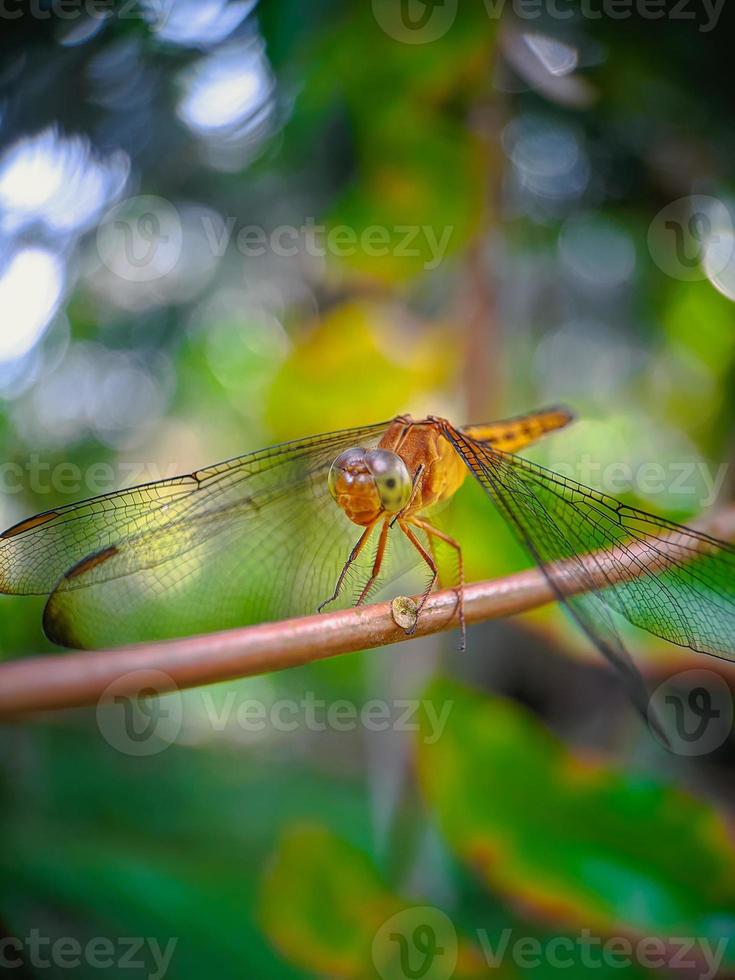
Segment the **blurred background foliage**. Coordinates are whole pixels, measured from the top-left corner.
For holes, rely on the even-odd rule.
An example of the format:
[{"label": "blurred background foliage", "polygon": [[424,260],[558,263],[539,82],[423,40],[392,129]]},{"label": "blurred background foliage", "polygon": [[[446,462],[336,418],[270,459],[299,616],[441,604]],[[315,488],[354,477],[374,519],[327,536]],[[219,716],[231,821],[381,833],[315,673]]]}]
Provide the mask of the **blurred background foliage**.
[{"label": "blurred background foliage", "polygon": [[[143,0],[107,15],[62,16],[46,4],[2,22],[0,53],[0,425],[3,524],[81,497],[185,471],[281,440],[410,412],[445,414],[457,422],[489,420],[558,401],[573,405],[582,421],[533,450],[534,459],[677,520],[731,498],[735,353],[731,45],[726,20],[714,31],[695,19],[591,18],[573,1],[567,18],[492,16],[480,1],[461,3],[448,30],[427,44],[393,35],[397,3],[275,0]],[[2,729],[0,903],[4,930],[20,935],[178,938],[169,977],[375,977],[374,937],[386,919],[418,904],[444,909],[459,930],[458,978],[488,975],[476,930],[546,939],[557,935],[734,937],[735,853],[728,829],[734,758],[732,740],[707,757],[686,761],[657,746],[581,637],[553,610],[473,629],[463,658],[450,636],[185,695],[176,743],[146,758],[130,757],[107,742],[93,710]],[[244,729],[227,706],[254,698],[267,707],[310,695],[327,702],[415,699],[452,710],[439,739],[420,731]],[[468,483],[453,504],[452,518],[472,579],[500,575],[528,564],[478,488]],[[52,649],[40,632],[40,600],[3,598],[0,652],[6,659]],[[692,658],[632,631],[630,640],[652,684],[695,663]],[[659,481],[642,476],[651,462],[664,467]],[[508,959],[500,975],[527,972]]]}]

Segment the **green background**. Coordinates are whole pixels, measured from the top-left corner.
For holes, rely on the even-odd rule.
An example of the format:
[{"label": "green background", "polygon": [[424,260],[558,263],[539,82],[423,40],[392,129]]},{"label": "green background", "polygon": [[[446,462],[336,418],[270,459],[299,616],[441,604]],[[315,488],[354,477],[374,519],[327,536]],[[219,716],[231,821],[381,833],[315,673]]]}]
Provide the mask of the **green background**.
[{"label": "green background", "polygon": [[[162,28],[145,4],[106,19],[24,15],[3,21],[0,44],[0,296],[12,297],[0,317],[13,338],[48,283],[33,279],[18,293],[7,285],[21,250],[42,248],[64,282],[32,345],[0,362],[1,524],[118,486],[169,476],[280,441],[411,412],[479,423],[563,401],[581,420],[529,453],[539,462],[677,521],[731,499],[735,376],[735,275],[729,263],[712,266],[683,198],[707,197],[709,229],[726,247],[733,182],[731,43],[726,15],[713,31],[699,7],[694,19],[640,15],[589,17],[589,7],[558,4],[531,21],[466,0],[440,36],[422,43],[400,24],[399,3],[265,0],[259,5],[177,0]],[[77,939],[136,937],[176,940],[169,977],[403,977],[398,940],[385,939],[384,923],[412,908],[406,942],[443,910],[456,930],[457,977],[490,976],[480,936],[537,939],[543,952],[557,937],[642,940],[686,936],[725,945],[735,967],[735,857],[730,822],[735,754],[727,731],[714,752],[687,760],[656,742],[588,644],[555,608],[530,615],[471,628],[465,655],[452,634],[195,692],[163,705],[181,725],[146,757],[120,751],[115,725],[91,709],[65,712],[0,730],[0,917],[5,935]],[[133,281],[124,251],[108,252],[111,206],[147,194],[164,229],[171,206],[183,236],[178,261],[153,281]],[[464,546],[468,579],[492,578],[529,565],[485,496],[468,481],[452,507],[452,528]],[[364,237],[377,226],[387,255],[365,247],[244,255],[235,242],[242,229],[311,225]],[[41,599],[1,597],[0,656],[56,655],[40,630]],[[732,685],[730,666],[680,651],[632,630],[626,636],[651,687],[692,666],[716,670]],[[390,730],[307,723],[303,701],[360,710],[372,700],[388,703]],[[498,972],[509,977],[588,973],[579,955],[563,969],[544,952],[537,968],[507,953]],[[606,962],[596,975],[645,975],[649,967]],[[67,967],[34,965],[26,954],[26,976],[68,976]],[[139,967],[110,966],[106,976],[151,975],[150,953]],[[296,706],[293,730],[273,722],[282,699]],[[266,723],[244,725],[237,709],[255,700]],[[119,173],[95,199],[94,166]],[[447,977],[444,953],[422,975]],[[417,707],[407,725],[397,724],[405,700]],[[447,249],[437,258],[429,243],[447,233]],[[48,168],[63,178],[45,199]],[[94,977],[100,970],[84,962],[73,975]],[[439,735],[432,720],[444,707],[449,714]],[[419,228],[407,256],[404,227]],[[230,221],[230,247],[214,247]]]}]

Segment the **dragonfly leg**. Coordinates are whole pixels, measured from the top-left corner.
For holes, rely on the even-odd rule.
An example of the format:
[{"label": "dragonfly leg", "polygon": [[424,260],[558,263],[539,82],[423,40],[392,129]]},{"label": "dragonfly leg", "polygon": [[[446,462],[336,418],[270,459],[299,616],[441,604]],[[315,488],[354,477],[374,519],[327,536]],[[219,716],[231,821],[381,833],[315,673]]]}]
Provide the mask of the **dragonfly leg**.
[{"label": "dragonfly leg", "polygon": [[409,635],[415,632],[419,616],[437,580],[438,574],[437,566],[432,557],[426,550],[408,525],[405,521],[400,521],[399,526],[402,531],[419,553],[431,571],[432,575],[428,587],[424,590],[416,612],[417,619],[413,626],[406,631]]},{"label": "dragonfly leg", "polygon": [[429,538],[430,545],[433,538],[439,539],[455,550],[457,557],[459,580],[459,586],[457,590],[457,600],[460,631],[460,653],[466,649],[466,629],[464,599],[464,589],[465,585],[464,572],[464,563],[462,549],[460,545],[456,540],[420,518],[412,518],[411,523],[415,526],[422,528]]},{"label": "dragonfly leg", "polygon": [[371,574],[368,580],[362,590],[359,597],[356,602],[356,605],[361,605],[367,597],[379,574],[382,564],[384,558],[390,524],[388,518],[384,518],[383,526],[381,531]]},{"label": "dragonfly leg", "polygon": [[318,613],[322,611],[325,607],[338,598],[345,578],[350,567],[362,550],[367,542],[378,520],[375,520],[365,528],[363,533],[353,548],[344,565],[338,578],[333,594],[319,605],[317,609]]},{"label": "dragonfly leg", "polygon": [[422,479],[425,468],[423,463],[418,466],[413,481],[411,494],[409,499],[402,509],[392,518],[390,526],[392,527],[396,522],[401,520],[405,514],[409,513],[417,494],[421,487]]}]

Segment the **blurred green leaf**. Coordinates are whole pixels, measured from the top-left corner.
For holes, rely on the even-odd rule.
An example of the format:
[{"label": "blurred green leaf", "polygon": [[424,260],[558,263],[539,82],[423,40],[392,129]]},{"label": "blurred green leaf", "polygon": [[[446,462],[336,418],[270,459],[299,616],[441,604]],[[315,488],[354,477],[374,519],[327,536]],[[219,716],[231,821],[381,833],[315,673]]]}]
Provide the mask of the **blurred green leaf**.
[{"label": "blurred green leaf", "polygon": [[714,376],[721,376],[729,371],[735,359],[735,308],[730,300],[714,289],[708,281],[677,283],[670,289],[662,324],[665,333],[669,339],[700,360]]},{"label": "blurred green leaf", "polygon": [[442,737],[433,746],[422,740],[419,755],[422,785],[452,848],[493,887],[558,922],[629,933],[700,936],[715,939],[735,932],[735,850],[721,818],[710,806],[674,788],[571,754],[526,711],[508,701],[484,696],[440,679],[431,687],[428,698],[456,702]]},{"label": "blurred green leaf", "polygon": [[[328,218],[332,230],[345,225],[357,236],[357,248],[344,256],[347,265],[371,278],[392,284],[435,269],[446,256],[457,253],[482,226],[487,180],[487,154],[482,141],[463,118],[488,91],[498,22],[486,16],[481,4],[460,6],[449,30],[430,44],[404,44],[386,25],[397,21],[393,0],[378,0],[373,9],[363,6],[350,13],[322,49],[308,77],[300,107],[306,112],[343,102],[348,115],[355,173]],[[380,237],[380,251],[367,237],[370,229]],[[363,57],[368,43],[371,57]]]},{"label": "blurred green leaf", "polygon": [[482,226],[484,184],[487,167],[480,142],[432,120],[407,128],[400,117],[390,121],[402,132],[399,138],[384,130],[362,155],[359,166],[361,173],[330,216],[331,235],[336,235],[339,228],[350,229],[351,239],[342,247],[345,263],[359,272],[388,283],[396,282],[435,270],[450,256],[459,252]]},{"label": "blurred green leaf", "polygon": [[[84,945],[96,937],[107,937],[115,947],[117,960],[125,950],[124,937],[155,937],[161,949],[172,949],[168,980],[186,980],[209,975],[230,979],[248,975],[279,980],[290,975],[274,959],[252,919],[246,865],[241,857],[230,858],[208,853],[202,848],[187,848],[187,852],[147,850],[95,831],[80,836],[62,832],[54,833],[54,841],[39,849],[39,827],[30,824],[26,833],[13,836],[13,853],[0,858],[0,902],[14,934],[25,938],[33,928],[52,941],[71,936]],[[136,960],[145,962],[142,970],[125,969],[121,960],[107,976],[150,976],[154,971],[147,938],[136,953]],[[99,977],[99,969],[82,957],[74,977]]]},{"label": "blurred green leaf", "polygon": [[[54,940],[68,935],[84,943],[95,937],[154,936],[164,947],[170,938],[177,939],[169,980],[215,976],[222,979],[250,976],[282,980],[297,975],[272,950],[257,924],[257,889],[264,858],[275,846],[281,824],[297,820],[317,820],[342,832],[347,828],[358,841],[369,839],[368,800],[364,788],[355,780],[327,776],[301,754],[293,764],[253,737],[247,746],[218,741],[195,748],[176,745],[148,758],[127,757],[106,744],[94,724],[94,712],[82,712],[61,723],[6,731],[4,759],[33,759],[35,763],[3,770],[0,785],[0,916],[15,935],[26,936],[33,927]],[[147,976],[153,971],[109,970],[108,976]],[[85,966],[73,975],[87,978],[100,973]]]},{"label": "blurred green leaf", "polygon": [[[401,946],[384,926],[395,920],[396,928],[414,928],[423,915],[434,921],[445,919],[441,911],[402,900],[388,889],[365,854],[315,824],[291,827],[285,834],[263,881],[261,896],[261,919],[264,931],[289,960],[316,973],[342,978],[370,978],[378,976],[399,980],[407,974],[401,968]],[[456,948],[457,964],[452,976],[458,979],[486,976],[487,970],[480,949],[460,937]],[[429,979],[448,976],[440,953],[430,968],[420,975]],[[496,975],[500,978],[511,975],[504,967]]]},{"label": "blurred green leaf", "polygon": [[408,408],[417,399],[429,400],[428,393],[450,384],[457,370],[457,356],[447,335],[440,328],[400,322],[393,308],[375,303],[355,301],[337,307],[306,330],[279,372],[269,392],[267,416],[275,437],[285,439],[387,419]]}]

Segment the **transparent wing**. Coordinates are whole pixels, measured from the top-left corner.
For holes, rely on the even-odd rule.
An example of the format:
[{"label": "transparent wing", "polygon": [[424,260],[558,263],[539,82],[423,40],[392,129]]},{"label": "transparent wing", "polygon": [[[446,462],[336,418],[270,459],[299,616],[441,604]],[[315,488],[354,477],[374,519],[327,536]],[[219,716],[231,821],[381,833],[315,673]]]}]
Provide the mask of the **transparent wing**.
[{"label": "transparent wing", "polygon": [[[97,646],[202,632],[312,611],[332,591],[337,576],[360,532],[332,501],[326,478],[334,458],[350,445],[374,446],[386,429],[384,424],[327,434],[247,455],[185,476],[116,493],[55,510],[18,524],[0,536],[0,592],[51,594],[44,615],[44,627],[53,641],[76,646]],[[415,558],[400,543],[400,535],[391,535],[384,580],[415,564]],[[373,553],[369,549],[353,571],[343,602],[350,603]]]},{"label": "transparent wing", "polygon": [[558,596],[592,640],[623,674],[639,707],[646,711],[647,692],[616,630],[611,610],[621,614],[631,623],[675,644],[727,659],[735,659],[735,547],[629,506],[520,458],[490,449],[453,430],[447,433],[469,467],[541,567]]}]

